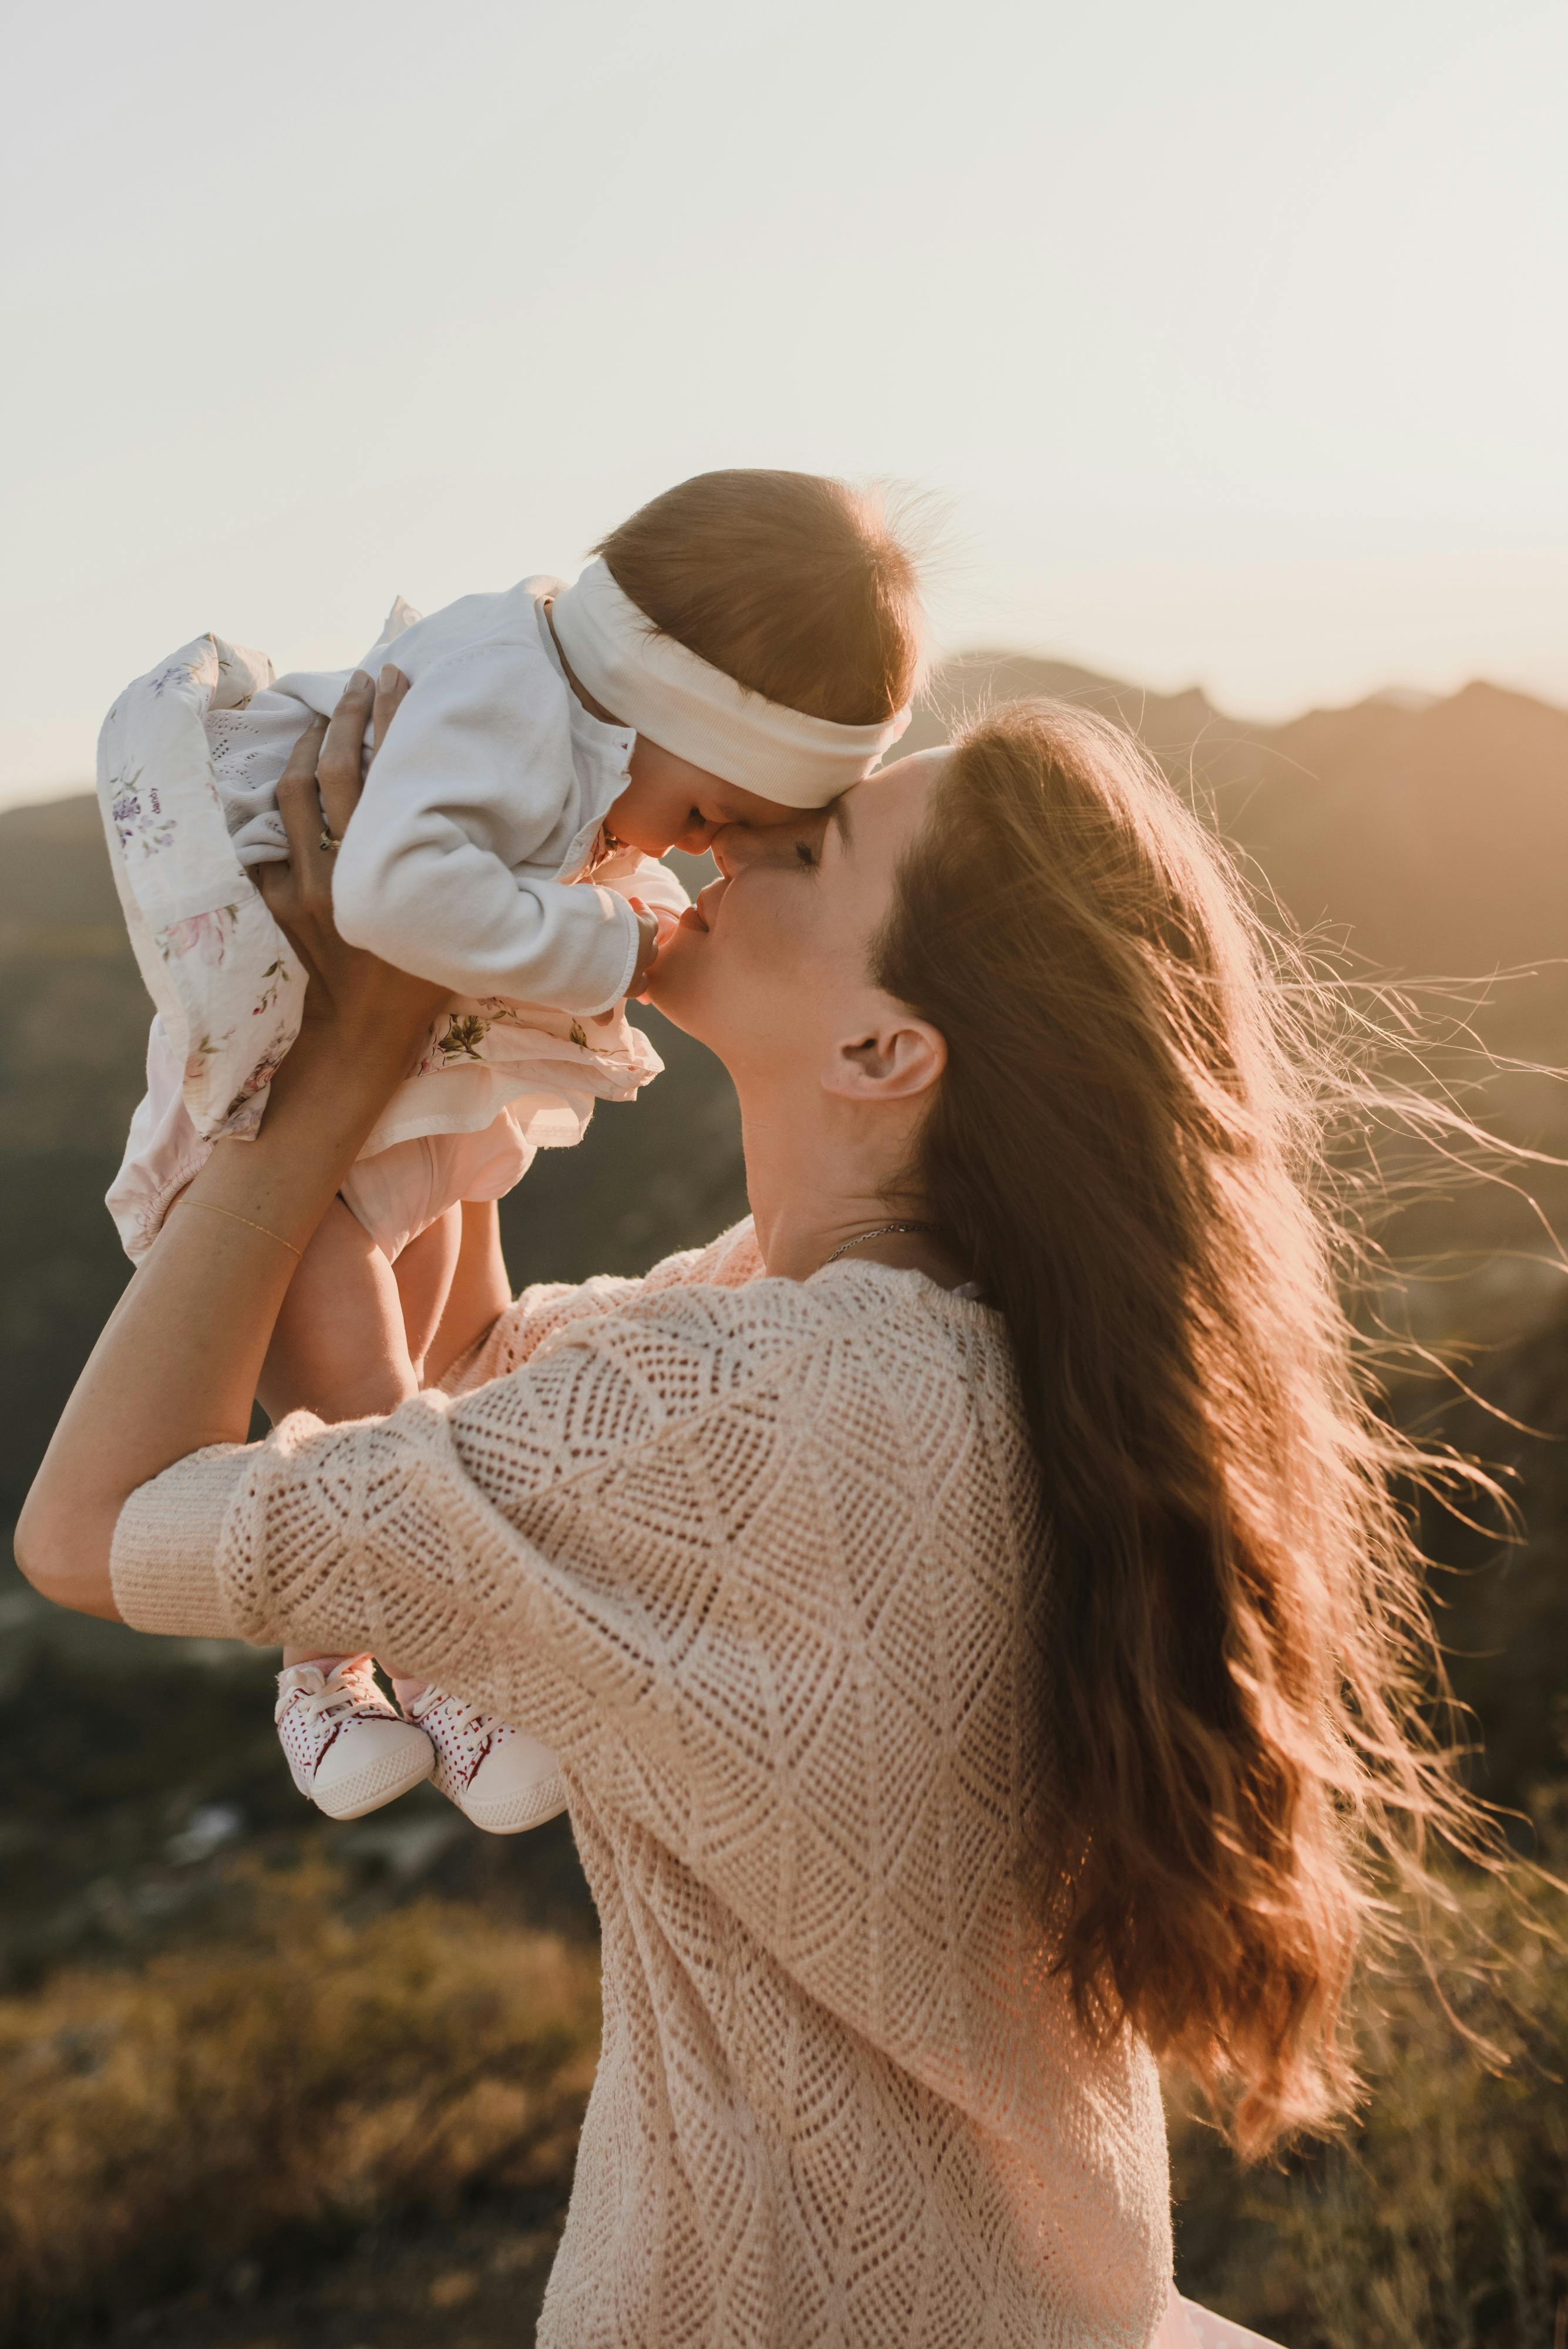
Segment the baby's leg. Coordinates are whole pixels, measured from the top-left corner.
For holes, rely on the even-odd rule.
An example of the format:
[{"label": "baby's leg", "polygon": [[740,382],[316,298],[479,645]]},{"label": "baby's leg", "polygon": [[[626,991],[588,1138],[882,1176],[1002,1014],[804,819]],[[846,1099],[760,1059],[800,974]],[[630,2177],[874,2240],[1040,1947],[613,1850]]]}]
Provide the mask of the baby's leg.
[{"label": "baby's leg", "polygon": [[[427,1361],[433,1348],[441,1368],[446,1367],[441,1357],[454,1350],[437,1343],[443,1319],[451,1303],[466,1227],[462,1204],[456,1204],[400,1252],[394,1268],[400,1296],[410,1358],[421,1386],[425,1382]],[[397,1700],[406,1709],[422,1694],[428,1683],[425,1679],[392,1675]]]},{"label": "baby's leg", "polygon": [[[334,1201],[306,1250],[280,1311],[258,1387],[258,1401],[275,1422],[292,1409],[306,1408],[327,1423],[386,1414],[415,1391],[393,1268],[341,1199]],[[310,1650],[285,1649],[284,1667],[316,1662],[327,1673],[346,1659]]]},{"label": "baby's leg", "polygon": [[462,1231],[462,1210],[455,1204],[402,1249],[392,1268],[400,1306],[408,1353],[416,1382],[424,1384],[425,1361],[445,1311],[458,1262]]},{"label": "baby's leg", "polygon": [[[566,1791],[556,1755],[538,1740],[442,1692],[425,1677],[390,1672],[393,1690],[404,1717],[429,1735],[435,1752],[434,1784],[473,1824],[490,1833],[515,1834],[543,1823],[566,1807]],[[504,1309],[510,1293],[500,1249],[494,1202],[467,1202],[448,1213],[399,1256],[396,1271],[411,1355],[422,1382],[443,1374]]]},{"label": "baby's leg", "polygon": [[334,1199],[311,1241],[286,1292],[258,1385],[258,1400],[274,1422],[289,1411],[305,1407],[327,1423],[387,1414],[417,1391],[410,1359],[398,1283],[391,1266],[344,1201]]},{"label": "baby's leg", "polygon": [[[302,1257],[281,1309],[258,1387],[258,1399],[275,1422],[287,1411],[306,1407],[327,1423],[387,1414],[418,1391],[408,1351],[398,1284],[388,1260],[345,1202],[334,1200]],[[323,1812],[335,1818],[360,1817],[430,1777],[437,1754],[428,1733],[399,1714],[378,1686],[370,1655],[349,1657],[297,1648],[285,1650],[274,1719],[297,1788]]]}]

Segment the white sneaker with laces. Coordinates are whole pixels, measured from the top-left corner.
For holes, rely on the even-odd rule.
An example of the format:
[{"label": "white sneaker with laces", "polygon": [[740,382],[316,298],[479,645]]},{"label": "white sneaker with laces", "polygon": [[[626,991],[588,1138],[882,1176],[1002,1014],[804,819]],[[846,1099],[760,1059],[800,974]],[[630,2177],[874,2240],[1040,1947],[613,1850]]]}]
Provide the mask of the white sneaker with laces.
[{"label": "white sneaker with laces", "polygon": [[436,1755],[429,1736],[397,1712],[376,1682],[373,1660],[369,1654],[345,1660],[325,1674],[318,1664],[301,1664],[280,1671],[275,1721],[297,1789],[331,1818],[355,1819],[393,1800],[431,1775]]},{"label": "white sneaker with laces", "polygon": [[537,1740],[431,1685],[406,1706],[407,1714],[430,1737],[437,1753],[433,1784],[476,1826],[493,1834],[514,1834],[540,1826],[566,1808],[566,1795],[556,1754]]}]

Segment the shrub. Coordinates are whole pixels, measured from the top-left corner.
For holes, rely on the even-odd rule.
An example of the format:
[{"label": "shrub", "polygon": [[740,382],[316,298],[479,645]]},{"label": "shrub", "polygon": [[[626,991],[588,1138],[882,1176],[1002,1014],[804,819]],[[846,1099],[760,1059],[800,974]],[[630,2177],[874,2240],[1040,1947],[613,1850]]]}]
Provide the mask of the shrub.
[{"label": "shrub", "polygon": [[450,2208],[477,2178],[564,2190],[597,2050],[597,1973],[593,1951],[428,1899],[354,1924],[344,1920],[340,1887],[324,1868],[252,1878],[246,1935],[157,1958],[134,1974],[77,1970],[56,1976],[36,1995],[0,2002],[0,2339],[31,2342],[68,2313],[132,2307],[294,2228],[329,2233],[402,2211]]}]

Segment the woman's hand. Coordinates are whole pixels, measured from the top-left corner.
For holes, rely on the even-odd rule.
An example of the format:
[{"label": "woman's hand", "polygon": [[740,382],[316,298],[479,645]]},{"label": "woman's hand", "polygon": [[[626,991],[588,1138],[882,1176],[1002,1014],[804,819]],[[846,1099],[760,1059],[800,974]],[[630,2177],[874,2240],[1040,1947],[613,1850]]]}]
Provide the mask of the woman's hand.
[{"label": "woman's hand", "polygon": [[363,745],[369,727],[378,748],[410,687],[400,671],[388,666],[375,685],[365,672],[354,673],[329,721],[317,719],[300,737],[278,785],[277,802],[289,843],[289,861],[261,866],[254,875],[260,893],[306,971],[307,986],[301,1036],[289,1060],[328,1043],[353,1050],[369,1036],[388,1046],[402,1066],[412,1058],[426,1030],[449,998],[447,990],[399,970],[342,941],[334,924],[331,894],[333,858],[362,792]]}]

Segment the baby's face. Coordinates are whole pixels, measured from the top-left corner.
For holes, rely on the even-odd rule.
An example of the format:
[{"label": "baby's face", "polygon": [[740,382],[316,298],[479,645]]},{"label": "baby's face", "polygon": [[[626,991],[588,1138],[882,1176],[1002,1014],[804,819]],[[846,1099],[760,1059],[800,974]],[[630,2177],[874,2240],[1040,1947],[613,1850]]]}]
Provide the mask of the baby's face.
[{"label": "baby's face", "polygon": [[628,786],[611,806],[606,822],[618,840],[653,856],[673,847],[695,855],[706,852],[718,830],[733,823],[755,828],[800,822],[800,811],[763,798],[698,767],[639,734],[632,751]]}]

